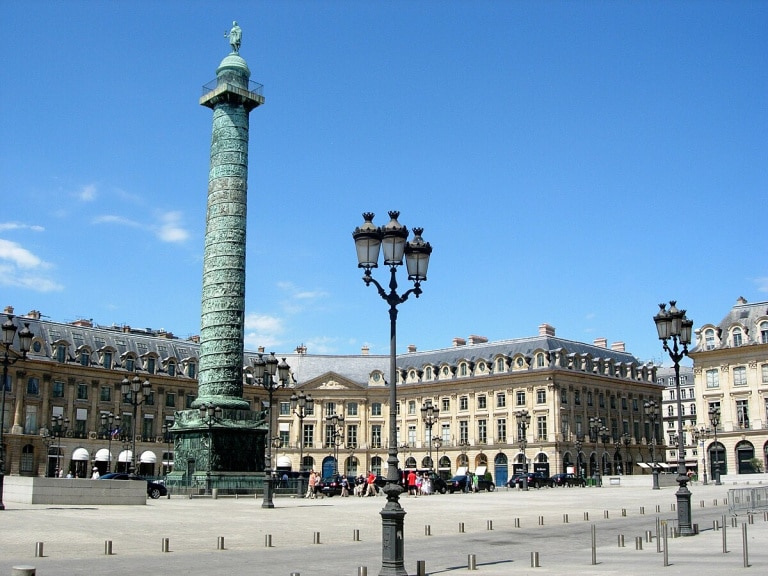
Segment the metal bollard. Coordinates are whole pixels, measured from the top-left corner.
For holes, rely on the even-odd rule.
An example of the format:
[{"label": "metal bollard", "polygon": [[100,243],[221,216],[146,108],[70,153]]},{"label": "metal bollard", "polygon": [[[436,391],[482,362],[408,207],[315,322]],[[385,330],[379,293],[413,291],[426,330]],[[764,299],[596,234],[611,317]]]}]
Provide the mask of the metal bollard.
[{"label": "metal bollard", "polygon": [[656,517],[656,543],[657,553],[661,552],[661,537],[662,529],[666,535],[667,529],[667,520],[661,521],[659,517]]},{"label": "metal bollard", "polygon": [[589,514],[588,512],[584,512],[584,521],[588,521],[589,519]]},{"label": "metal bollard", "polygon": [[535,568],[540,567],[539,560],[539,552],[531,552],[531,567]]},{"label": "metal bollard", "polygon": [[596,547],[597,549],[596,538],[596,525],[592,523],[591,528],[591,561],[592,565],[597,565]]},{"label": "metal bollard", "polygon": [[717,501],[718,503],[717,499],[714,499],[713,504],[716,508],[717,504],[718,506]]},{"label": "metal bollard", "polygon": [[731,527],[738,527],[738,519],[736,516],[732,516],[734,517],[731,517]]},{"label": "metal bollard", "polygon": [[319,531],[315,531],[313,537],[313,544],[320,544],[320,533]]},{"label": "metal bollard", "polygon": [[425,560],[418,560],[417,563],[417,571],[416,576],[426,576]]},{"label": "metal bollard", "polygon": [[625,547],[625,541],[624,536],[623,534],[619,534],[618,537],[618,547]]},{"label": "metal bollard", "polygon": [[638,536],[635,538],[635,542],[636,550],[643,550],[643,541],[642,536]]},{"label": "metal bollard", "polygon": [[622,517],[626,517],[627,515],[626,509],[622,509],[621,513]]},{"label": "metal bollard", "polygon": [[359,529],[354,529],[353,532],[353,541],[360,541]]},{"label": "metal bollard", "polygon": [[748,524],[754,524],[754,517],[752,513],[748,513],[748,517],[747,515],[748,520]]},{"label": "metal bollard", "polygon": [[36,542],[35,551],[35,557],[44,557],[44,543],[42,542]]},{"label": "metal bollard", "polygon": [[[265,547],[270,548],[272,547],[272,535],[270,534],[266,534],[265,537]],[[223,544],[223,538],[222,540],[222,546]],[[223,545],[222,548],[223,550]]]},{"label": "metal bollard", "polygon": [[725,522],[726,518],[724,514],[722,517],[722,553],[724,554],[728,553],[727,546],[727,527]]},{"label": "metal bollard", "polygon": [[112,541],[110,540],[106,540],[105,543],[104,550],[104,554],[107,555],[112,555]]},{"label": "metal bollard", "polygon": [[467,569],[470,570],[476,570],[476,555],[474,554],[469,554],[468,556]]},{"label": "metal bollard", "polygon": [[300,576],[300,573],[298,572],[292,572],[290,576]]},{"label": "metal bollard", "polygon": [[365,566],[359,566],[358,569],[358,576],[367,576],[367,567]]},{"label": "metal bollard", "polygon": [[656,513],[660,513],[660,505],[656,505]]},{"label": "metal bollard", "polygon": [[653,541],[653,537],[652,532],[651,530],[646,530],[645,533],[645,541],[647,542],[651,542]]},{"label": "metal bollard", "polygon": [[671,511],[676,511],[676,503],[671,503],[670,508]]},{"label": "metal bollard", "polygon": [[12,576],[36,576],[36,568],[32,566],[26,565],[20,565],[18,566],[13,566],[11,571]]},{"label": "metal bollard", "polygon": [[609,517],[609,512],[608,510],[604,510],[604,519],[608,519]]},{"label": "metal bollard", "polygon": [[543,526],[544,524],[544,518],[543,516],[539,516],[538,519],[538,524],[539,526]]},{"label": "metal bollard", "polygon": [[743,567],[749,567],[748,550],[747,524],[742,524],[742,532],[743,554]]},{"label": "metal bollard", "polygon": [[211,492],[212,492],[212,499],[218,499],[218,488],[213,488]]},{"label": "metal bollard", "polygon": [[644,506],[641,506],[640,509],[640,514],[643,515],[645,514],[645,510]]},{"label": "metal bollard", "polygon": [[665,567],[669,566],[668,551],[668,540],[667,527],[665,523],[663,534],[664,545],[663,548],[663,564]]},{"label": "metal bollard", "polygon": [[493,529],[493,521],[491,520],[487,520],[487,530],[492,531]]},{"label": "metal bollard", "polygon": [[431,525],[425,525],[425,536],[431,536]]},{"label": "metal bollard", "polygon": [[515,518],[514,521],[514,527],[516,528],[520,528],[520,518]]},{"label": "metal bollard", "polygon": [[702,500],[700,502],[700,507],[703,508],[705,507],[705,502],[706,501]]},{"label": "metal bollard", "polygon": [[459,533],[464,533],[464,523],[462,522],[460,522],[458,526],[458,529]]},{"label": "metal bollard", "polygon": [[563,523],[569,523],[569,518],[567,513],[565,514],[563,514]]},{"label": "metal bollard", "polygon": [[161,551],[165,553],[170,551],[169,550],[169,538],[163,538],[161,541]]},{"label": "metal bollard", "polygon": [[221,536],[217,538],[217,549],[220,550],[224,550],[225,548],[224,538],[225,537]]}]

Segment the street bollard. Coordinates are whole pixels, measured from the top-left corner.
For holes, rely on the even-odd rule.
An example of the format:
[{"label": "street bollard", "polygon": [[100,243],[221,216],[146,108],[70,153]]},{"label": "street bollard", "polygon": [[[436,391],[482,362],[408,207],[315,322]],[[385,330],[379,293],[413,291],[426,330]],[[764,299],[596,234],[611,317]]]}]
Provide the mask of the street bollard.
[{"label": "street bollard", "polygon": [[748,524],[742,524],[742,532],[743,554],[743,567],[749,567],[748,550],[747,525]]},{"label": "street bollard", "polygon": [[731,527],[738,527],[738,519],[736,516],[732,516],[734,517],[731,517]]},{"label": "street bollard", "polygon": [[165,553],[170,551],[169,550],[169,538],[163,538],[161,541],[161,551]]},{"label": "street bollard", "polygon": [[[270,548],[272,547],[272,535],[270,534],[266,534],[265,537],[265,547]],[[222,546],[220,549],[224,549],[223,548],[223,537],[221,542]]]},{"label": "street bollard", "polygon": [[36,542],[35,551],[35,557],[44,557],[44,543],[42,542]]},{"label": "street bollard", "polygon": [[468,557],[467,569],[470,570],[476,570],[476,555],[474,554],[469,554]]},{"label": "street bollard", "polygon": [[487,520],[487,530],[492,531],[493,529],[493,521],[491,520]]},{"label": "street bollard", "polygon": [[643,515],[645,514],[645,508],[646,507],[642,506],[640,508],[640,514]]},{"label": "street bollard", "polygon": [[110,540],[106,540],[105,543],[104,550],[104,554],[107,555],[112,555],[112,541]]},{"label": "street bollard", "polygon": [[642,536],[638,536],[636,537],[635,538],[635,542],[636,550],[643,550],[643,541]]},{"label": "street bollard", "polygon": [[671,503],[670,506],[670,510],[672,511],[676,511],[676,505],[675,503]]},{"label": "street bollard", "polygon": [[464,523],[462,522],[460,522],[458,526],[458,529],[459,533],[464,533]]},{"label": "street bollard", "polygon": [[627,515],[626,509],[622,509],[621,512],[622,517],[626,517]]},{"label": "street bollard", "polygon": [[660,513],[660,505],[657,504],[656,507],[656,513]]},{"label": "street bollard", "polygon": [[539,552],[531,552],[531,567],[535,568],[540,567],[539,560]]},{"label": "street bollard", "polygon": [[289,575],[292,576],[300,576],[300,573],[298,572],[293,572]]},{"label": "street bollard", "polygon": [[596,525],[592,523],[591,528],[591,561],[592,565],[597,565],[596,547],[597,549],[596,538]]},{"label": "street bollard", "polygon": [[569,518],[567,513],[565,514],[563,514],[563,523],[569,523]]},{"label": "street bollard", "polygon": [[314,533],[313,540],[313,544],[320,544],[320,533],[321,532],[317,531],[315,532]]},{"label": "street bollard", "polygon": [[722,517],[722,553],[724,554],[728,553],[727,546],[727,528],[725,522],[726,518],[724,514]]},{"label": "street bollard", "polygon": [[516,528],[520,528],[520,518],[515,518],[514,521],[514,527]]},{"label": "street bollard", "polygon": [[11,574],[13,576],[36,576],[36,568],[32,566],[26,565],[20,565],[18,566],[13,566]]},{"label": "street bollard", "polygon": [[714,499],[713,504],[716,508],[717,504],[718,506],[717,501],[718,503],[717,499]]},{"label": "street bollard", "polygon": [[225,548],[224,538],[223,536],[219,536],[217,539],[217,549],[220,550],[224,550]]},{"label": "street bollard", "polygon": [[663,532],[664,545],[663,548],[663,564],[665,567],[669,566],[668,551],[668,539],[667,528],[666,523]]},{"label": "street bollard", "polygon": [[754,524],[754,517],[752,513],[748,513],[748,517],[747,515],[748,520],[748,524]]},{"label": "street bollard", "polygon": [[652,542],[653,540],[652,531],[650,530],[646,530],[645,533],[645,541],[648,542]]},{"label": "street bollard", "polygon": [[656,543],[657,553],[661,552],[661,538],[662,530],[665,535],[667,531],[667,521],[660,521],[659,516],[656,519]]},{"label": "street bollard", "polygon": [[588,521],[589,520],[589,516],[588,512],[584,512],[584,521]]},{"label": "street bollard", "polygon": [[425,560],[418,560],[417,563],[417,571],[416,576],[426,576]]},{"label": "street bollard", "polygon": [[618,537],[618,547],[625,547],[625,541],[624,536],[623,534],[619,534]]},{"label": "street bollard", "polygon": [[431,526],[429,525],[425,525],[425,536],[431,536]]},{"label": "street bollard", "polygon": [[356,541],[354,542],[360,541],[359,529],[354,529],[353,532],[353,541]]},{"label": "street bollard", "polygon": [[365,566],[359,566],[358,569],[358,576],[367,576],[367,567]]},{"label": "street bollard", "polygon": [[608,510],[604,510],[604,519],[608,519],[609,517],[609,512]]},{"label": "street bollard", "polygon": [[705,507],[705,502],[706,501],[702,500],[700,502],[700,507],[703,508]]},{"label": "street bollard", "polygon": [[543,526],[544,524],[544,518],[543,516],[539,516],[538,519],[538,524],[539,526]]}]

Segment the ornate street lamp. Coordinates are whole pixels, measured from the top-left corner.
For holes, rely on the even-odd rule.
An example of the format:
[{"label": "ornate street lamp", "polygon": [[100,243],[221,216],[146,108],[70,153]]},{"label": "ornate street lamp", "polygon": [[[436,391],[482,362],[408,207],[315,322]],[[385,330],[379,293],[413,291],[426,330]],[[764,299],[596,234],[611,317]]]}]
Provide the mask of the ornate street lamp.
[{"label": "ornate street lamp", "polygon": [[268,432],[265,444],[265,476],[262,508],[274,508],[273,497],[273,480],[271,468],[271,446],[273,411],[273,395],[276,390],[285,386],[290,374],[290,368],[284,358],[279,363],[273,351],[265,361],[262,354],[258,353],[258,358],[253,361],[253,374],[255,383],[261,385],[267,393],[269,402],[268,415]]},{"label": "ornate street lamp", "polygon": [[[689,479],[686,473],[684,449],[685,443],[685,435],[682,422],[682,407],[680,387],[680,360],[688,355],[688,346],[691,342],[693,321],[687,318],[684,310],[677,310],[675,301],[669,301],[670,309],[666,310],[666,304],[659,304],[660,310],[654,318],[659,338],[663,343],[663,348],[669,355],[674,364],[677,413],[677,428],[679,436],[679,447],[677,451],[678,469],[678,475],[676,479],[680,487],[676,493],[678,524],[680,534],[684,536],[694,535],[691,518],[691,493],[687,486]],[[667,344],[671,338],[672,348]]]},{"label": "ornate street lamp", "polygon": [[426,400],[421,408],[421,415],[428,432],[428,452],[430,467],[434,469],[434,464],[432,458],[432,427],[437,422],[439,411],[437,407],[433,405],[431,400]]},{"label": "ornate street lamp", "polygon": [[306,395],[302,390],[297,396],[294,392],[290,398],[291,408],[294,414],[298,417],[300,422],[298,442],[300,451],[299,470],[299,475],[297,485],[297,495],[302,496],[305,492],[303,485],[303,480],[301,476],[304,464],[303,457],[304,435],[303,421],[307,416],[313,412],[314,401],[310,395]]},{"label": "ornate street lamp", "polygon": [[579,478],[583,477],[582,470],[581,462],[582,450],[585,437],[583,433],[576,433],[576,441],[574,442],[574,446],[577,452],[577,477]]},{"label": "ornate street lamp", "polygon": [[656,421],[659,415],[659,409],[658,405],[655,401],[651,400],[644,403],[644,411],[651,425],[651,434],[650,449],[652,461],[652,489],[659,490],[659,471],[657,465],[655,456],[656,436]]},{"label": "ornate street lamp", "polygon": [[706,442],[705,442],[710,436],[710,430],[702,426],[701,428],[693,430],[694,438],[700,449],[702,454],[703,476],[703,484],[708,486],[708,476],[706,454],[705,446]]},{"label": "ornate street lamp", "polygon": [[167,445],[166,454],[165,465],[165,477],[172,469],[171,459],[172,455],[171,447],[172,435],[171,430],[174,424],[166,422],[162,428],[165,441]]},{"label": "ornate street lamp", "polygon": [[[602,426],[602,422],[600,418],[595,416],[596,417],[590,417],[589,422],[590,441],[594,443],[595,447],[595,455],[598,451],[599,434]],[[597,461],[595,467],[592,471],[593,475],[593,479],[595,486],[600,487],[601,485],[601,463]]]},{"label": "ornate street lamp", "polygon": [[[1,384],[2,388],[2,400],[0,404],[0,510],[5,510],[3,499],[3,492],[5,469],[5,453],[3,433],[5,423],[4,423],[6,392],[9,386],[8,377],[8,368],[20,360],[25,360],[31,347],[33,336],[28,323],[24,323],[24,327],[20,331],[13,321],[14,316],[8,313],[6,321],[2,325],[2,337],[3,355],[0,361],[3,367]],[[18,352],[11,348],[18,332],[19,341]]]},{"label": "ornate street lamp", "polygon": [[51,431],[52,437],[57,439],[58,443],[56,448],[57,452],[56,461],[56,473],[60,475],[62,473],[61,460],[61,439],[67,432],[70,420],[67,418],[60,415],[52,416]]},{"label": "ornate street lamp", "polygon": [[[387,502],[381,512],[382,522],[382,566],[379,576],[406,576],[407,572],[404,566],[404,511],[399,502],[399,497],[403,490],[398,477],[397,422],[396,412],[397,400],[396,334],[397,306],[405,302],[411,294],[418,298],[422,292],[421,283],[427,280],[427,273],[432,247],[422,237],[423,228],[413,228],[414,236],[412,242],[406,242],[409,231],[397,221],[400,212],[392,211],[388,213],[392,221],[381,228],[373,224],[374,213],[363,213],[364,223],[353,232],[359,267],[364,269],[363,280],[368,287],[373,282],[381,298],[389,305],[390,326],[389,415],[389,435],[386,484],[383,490],[387,497]],[[383,247],[384,265],[390,268],[389,293],[371,276],[371,270],[378,267],[379,253]],[[401,295],[397,294],[396,272],[405,257],[408,279],[414,282],[414,286]]]},{"label": "ornate street lamp", "polygon": [[715,485],[721,485],[720,473],[719,450],[719,445],[717,439],[717,432],[720,421],[720,408],[713,406],[711,406],[708,413],[713,432],[714,440],[714,453],[715,457],[714,466],[714,473]]},{"label": "ornate street lamp", "polygon": [[132,442],[132,451],[131,466],[129,473],[136,474],[136,448],[137,426],[137,412],[138,406],[146,403],[152,392],[151,383],[146,379],[142,382],[137,374],[130,382],[127,377],[122,380],[121,387],[121,391],[124,401],[131,404],[133,408],[132,431],[131,430]]},{"label": "ornate street lamp", "polygon": [[214,446],[212,430],[213,425],[221,420],[223,415],[223,409],[211,403],[206,404],[202,404],[199,409],[200,418],[202,422],[208,429],[207,463],[206,480],[206,494],[211,496],[211,480],[213,453]]},{"label": "ornate street lamp", "polygon": [[527,440],[526,433],[530,420],[530,415],[527,410],[522,410],[515,413],[516,421],[517,419],[519,437],[518,440],[520,452],[522,455],[524,468],[522,480],[522,488],[524,491],[528,491],[528,478],[527,480],[528,467],[526,455]]},{"label": "ornate street lamp", "polygon": [[[111,472],[111,444],[113,436],[119,429],[121,418],[119,415],[115,415],[111,412],[101,414],[101,424],[107,435],[108,441],[108,460],[107,473]],[[113,429],[113,424],[115,425]]]},{"label": "ornate street lamp", "polygon": [[631,438],[628,432],[622,435],[622,442],[625,448],[625,460],[626,458],[624,469],[625,467],[625,474],[632,474],[632,469],[630,463],[629,447],[631,443]]},{"label": "ornate street lamp", "polygon": [[604,425],[601,425],[599,429],[599,435],[601,440],[603,444],[603,454],[601,459],[603,467],[603,471],[604,475],[610,475],[610,471],[608,463],[606,445],[610,437],[608,428]]},{"label": "ornate street lamp", "polygon": [[338,454],[339,448],[343,443],[344,415],[334,414],[332,416],[328,416],[326,420],[330,430],[330,439],[334,449],[334,476],[339,475],[338,462]]}]

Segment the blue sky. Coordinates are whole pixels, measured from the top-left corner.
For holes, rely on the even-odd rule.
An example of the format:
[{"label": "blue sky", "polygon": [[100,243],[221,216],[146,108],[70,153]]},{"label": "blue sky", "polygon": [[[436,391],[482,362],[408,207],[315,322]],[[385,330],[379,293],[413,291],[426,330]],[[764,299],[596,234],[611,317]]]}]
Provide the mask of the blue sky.
[{"label": "blue sky", "polygon": [[224,35],[236,18],[243,30],[241,54],[264,89],[266,104],[251,113],[246,347],[290,351],[303,342],[311,353],[388,353],[389,325],[386,303],[360,280],[351,233],[369,210],[383,226],[389,210],[400,210],[403,224],[422,227],[434,250],[424,294],[399,306],[398,349],[414,344],[421,350],[450,346],[453,338],[478,334],[494,340],[536,335],[539,324],[550,323],[561,337],[589,342],[599,337],[621,342],[641,360],[664,360],[652,320],[660,301],[676,298],[696,324],[719,321],[741,295],[751,301],[768,300],[768,265],[764,238],[768,152],[768,2],[469,2],[445,1],[55,2],[7,0],[1,4],[4,101],[0,143],[0,303],[23,313],[35,308],[57,322],[91,317],[96,324],[162,328],[182,337],[198,334],[211,112],[197,101],[229,47]]}]

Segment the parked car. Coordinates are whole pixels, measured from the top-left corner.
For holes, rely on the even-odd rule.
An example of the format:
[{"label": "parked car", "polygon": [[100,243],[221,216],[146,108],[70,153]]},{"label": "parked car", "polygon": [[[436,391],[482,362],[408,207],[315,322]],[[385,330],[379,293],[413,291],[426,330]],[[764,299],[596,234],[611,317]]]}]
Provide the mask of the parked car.
[{"label": "parked car", "polygon": [[527,477],[527,484],[529,488],[534,488],[538,489],[544,486],[550,486],[549,479],[550,478],[541,472],[528,472],[527,475],[521,474],[516,481],[517,488],[522,488],[523,484],[523,478]]},{"label": "parked car", "polygon": [[167,496],[168,492],[167,487],[162,483],[149,480],[140,476],[124,473],[107,473],[100,476],[98,480],[135,480],[147,482],[147,495],[153,499],[158,499],[162,496]]},{"label": "parked car", "polygon": [[508,488],[516,488],[517,480],[517,479],[521,477],[521,474],[514,474],[508,481],[506,485],[507,485]]},{"label": "parked car", "polygon": [[445,494],[448,490],[448,485],[446,481],[435,472],[430,472],[429,475],[432,485],[432,492],[435,493]]},{"label": "parked car", "polygon": [[[318,491],[325,496],[331,497],[335,495],[341,495],[342,491],[341,478],[341,475],[325,477],[320,480]],[[352,491],[353,484],[348,484],[348,491]]]},{"label": "parked car", "polygon": [[[447,488],[450,493],[465,491],[468,479],[468,475],[456,475],[447,482]],[[490,492],[495,491],[495,485],[492,480],[490,480],[484,477],[479,477],[478,482],[478,490],[486,490]]]},{"label": "parked car", "polygon": [[571,473],[559,473],[550,477],[550,487],[571,487],[575,486],[586,487],[586,480]]}]

